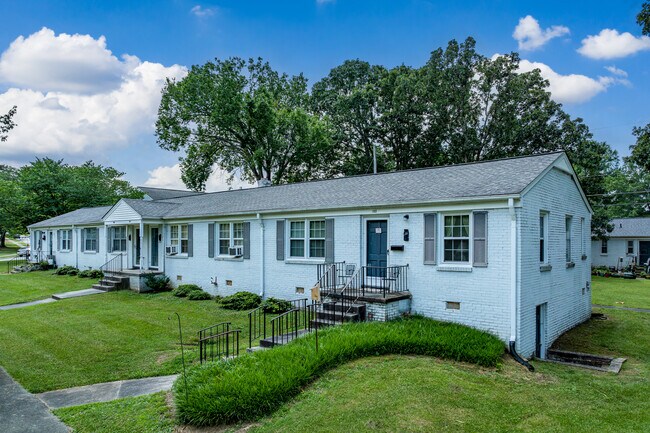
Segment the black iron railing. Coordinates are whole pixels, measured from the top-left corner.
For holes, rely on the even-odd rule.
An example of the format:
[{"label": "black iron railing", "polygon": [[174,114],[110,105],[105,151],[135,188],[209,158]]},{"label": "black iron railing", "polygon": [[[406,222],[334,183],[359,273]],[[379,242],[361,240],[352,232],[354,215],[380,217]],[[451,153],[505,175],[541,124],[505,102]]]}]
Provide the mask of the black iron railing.
[{"label": "black iron railing", "polygon": [[118,253],[117,255],[108,261],[99,268],[105,275],[108,274],[120,273],[123,269],[123,253]]},{"label": "black iron railing", "polygon": [[[249,325],[249,347],[253,347],[253,342],[259,339],[265,339],[267,338],[271,320],[279,314],[266,312],[263,305],[252,310],[248,313]],[[304,309],[307,304],[307,298],[302,298],[300,299],[287,301],[291,303],[292,309]]]},{"label": "black iron railing", "polygon": [[322,291],[326,291],[341,288],[346,282],[346,276],[349,277],[354,271],[355,265],[346,265],[345,261],[341,262],[327,263],[317,264],[317,283]]},{"label": "black iron railing", "polygon": [[271,319],[270,322],[271,341],[273,345],[286,343],[297,337],[302,333],[309,331],[310,322],[312,318],[309,314],[311,310],[308,309],[307,299],[301,299],[293,302],[294,308]]},{"label": "black iron railing", "polygon": [[199,340],[199,348],[200,362],[211,361],[238,356],[240,348],[240,336],[241,330],[237,329],[233,330],[230,329],[231,322],[224,322],[202,329],[198,332]]},{"label": "black iron railing", "polygon": [[8,273],[12,271],[15,267],[27,264],[28,262],[28,258],[26,257],[18,257],[18,256],[13,258],[6,262],[6,272]]}]

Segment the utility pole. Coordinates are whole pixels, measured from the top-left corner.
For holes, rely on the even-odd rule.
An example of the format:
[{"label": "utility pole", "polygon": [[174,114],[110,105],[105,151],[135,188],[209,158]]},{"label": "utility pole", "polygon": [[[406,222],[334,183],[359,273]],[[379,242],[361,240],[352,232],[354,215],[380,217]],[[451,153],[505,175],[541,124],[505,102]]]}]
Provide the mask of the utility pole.
[{"label": "utility pole", "polygon": [[377,174],[377,167],[376,150],[376,142],[373,141],[373,174]]}]

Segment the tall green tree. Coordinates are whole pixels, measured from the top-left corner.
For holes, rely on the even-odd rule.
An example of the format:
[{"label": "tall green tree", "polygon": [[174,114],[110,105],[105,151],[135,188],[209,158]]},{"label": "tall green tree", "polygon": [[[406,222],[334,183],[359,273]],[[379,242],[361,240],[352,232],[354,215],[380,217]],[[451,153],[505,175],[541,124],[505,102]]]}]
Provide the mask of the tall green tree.
[{"label": "tall green tree", "polygon": [[6,247],[6,236],[8,232],[18,232],[22,231],[22,219],[24,215],[24,197],[20,190],[18,182],[18,172],[15,168],[5,165],[0,165],[0,199],[0,247]]},{"label": "tall green tree", "polygon": [[636,143],[630,147],[631,151],[630,162],[637,165],[640,168],[650,172],[650,123],[649,123],[643,127],[634,127],[632,132],[636,139]]},{"label": "tall green tree", "polygon": [[642,34],[646,35],[650,35],[650,2],[644,2],[641,10],[638,14],[636,18],[637,22],[642,28]]},{"label": "tall green tree", "polygon": [[15,114],[17,110],[16,105],[9,110],[9,112],[3,115],[0,115],[0,142],[4,142],[8,137],[8,132],[16,126],[12,119]]},{"label": "tall green tree", "polygon": [[230,172],[239,171],[243,179],[251,181],[267,180],[277,184],[317,178],[325,175],[329,167],[331,148],[327,123],[311,113],[307,81],[302,75],[290,77],[273,70],[269,64],[259,59],[246,61],[239,58],[230,58],[192,67],[187,76],[180,81],[168,81],[164,88],[156,125],[156,135],[161,148],[174,151],[185,151],[185,155],[181,160],[182,180],[192,190],[204,190],[205,184],[215,165]]}]

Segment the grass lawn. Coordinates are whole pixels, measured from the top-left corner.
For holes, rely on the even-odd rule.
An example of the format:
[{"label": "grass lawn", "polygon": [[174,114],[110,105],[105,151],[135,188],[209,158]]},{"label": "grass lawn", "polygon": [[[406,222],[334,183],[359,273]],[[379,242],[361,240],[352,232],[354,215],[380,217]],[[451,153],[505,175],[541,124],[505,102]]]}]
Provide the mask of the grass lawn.
[{"label": "grass lawn", "polygon": [[[181,369],[180,348],[178,344],[177,319],[167,320],[175,311],[181,315],[185,341],[196,342],[196,332],[201,328],[223,321],[231,321],[235,327],[248,328],[247,313],[220,309],[214,301],[194,301],[173,297],[170,293],[138,294],[128,290],[72,299],[31,307],[0,312],[0,364],[31,393],[102,382],[178,373]],[[187,347],[186,357],[190,360],[198,358],[196,347]],[[248,336],[243,332],[241,346],[247,345]]]},{"label": "grass lawn", "polygon": [[[94,280],[86,278],[81,278],[74,276],[62,276],[52,275],[52,271],[36,271],[27,273],[15,274],[0,274],[0,305],[5,305],[31,301],[50,297],[53,293],[59,293],[67,291],[87,289],[97,282]],[[0,261],[0,268],[4,265]]]},{"label": "grass lawn", "polygon": [[[536,372],[532,373],[508,358],[500,369],[481,368],[473,365],[417,356],[386,356],[361,359],[347,364],[324,375],[290,403],[252,426],[232,426],[224,431],[235,432],[244,427],[251,427],[247,432],[307,431],[311,433],[343,431],[367,432],[417,432],[440,431],[483,432],[509,431],[524,432],[650,432],[650,314],[602,310],[610,318],[605,321],[591,321],[569,332],[558,343],[558,347],[629,357],[619,375],[535,361]],[[153,431],[160,422],[156,415],[171,416],[157,405],[163,400],[157,396],[154,403],[148,403],[152,397],[138,397],[127,401],[128,406],[140,410],[124,410],[113,402],[70,409],[55,412],[79,432],[93,431],[93,426],[107,422],[116,424],[115,432],[121,432],[120,426],[135,424],[143,419],[151,420],[150,424],[141,424],[141,430],[131,429],[132,433]]]},{"label": "grass lawn", "polygon": [[643,279],[630,280],[618,278],[609,278],[594,276],[592,278],[592,301],[594,304],[641,308],[646,308],[650,309],[650,280],[641,280]]},{"label": "grass lawn", "polygon": [[0,247],[0,259],[12,257],[16,256],[18,249],[23,246],[23,244],[13,240],[7,238],[5,242],[7,247]]}]

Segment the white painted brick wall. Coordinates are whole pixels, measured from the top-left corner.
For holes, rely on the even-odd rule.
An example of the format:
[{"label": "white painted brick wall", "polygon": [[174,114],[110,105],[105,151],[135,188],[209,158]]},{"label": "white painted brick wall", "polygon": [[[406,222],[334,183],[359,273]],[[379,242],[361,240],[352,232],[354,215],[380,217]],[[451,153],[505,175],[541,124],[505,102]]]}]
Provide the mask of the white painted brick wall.
[{"label": "white painted brick wall", "polygon": [[[577,189],[567,174],[553,169],[522,198],[523,205],[519,213],[519,247],[521,254],[519,277],[521,290],[518,306],[519,311],[517,345],[517,349],[522,356],[528,357],[534,353],[535,340],[536,306],[547,302],[547,323],[546,346],[549,347],[561,334],[589,318],[591,313],[591,290],[583,290],[591,280],[590,273],[591,260],[590,233],[591,217]],[[540,272],[539,249],[539,219],[540,211],[549,211],[548,224],[548,253],[552,271]],[[575,268],[567,268],[565,253],[565,218],[568,214],[572,216],[572,259],[575,264]],[[581,241],[580,219],[585,217],[584,241]],[[583,242],[587,258],[583,260],[582,255]]]},{"label": "white painted brick wall", "polygon": [[[600,266],[617,267],[620,258],[623,258],[623,263],[626,267],[630,262],[631,257],[627,253],[627,247],[628,239],[624,239],[614,238],[610,238],[607,243],[607,254],[601,254],[601,241],[599,240],[591,242],[591,256],[593,257],[592,264],[594,266]],[[638,255],[639,247],[638,240],[634,239],[629,239],[634,242],[634,252]]]}]

